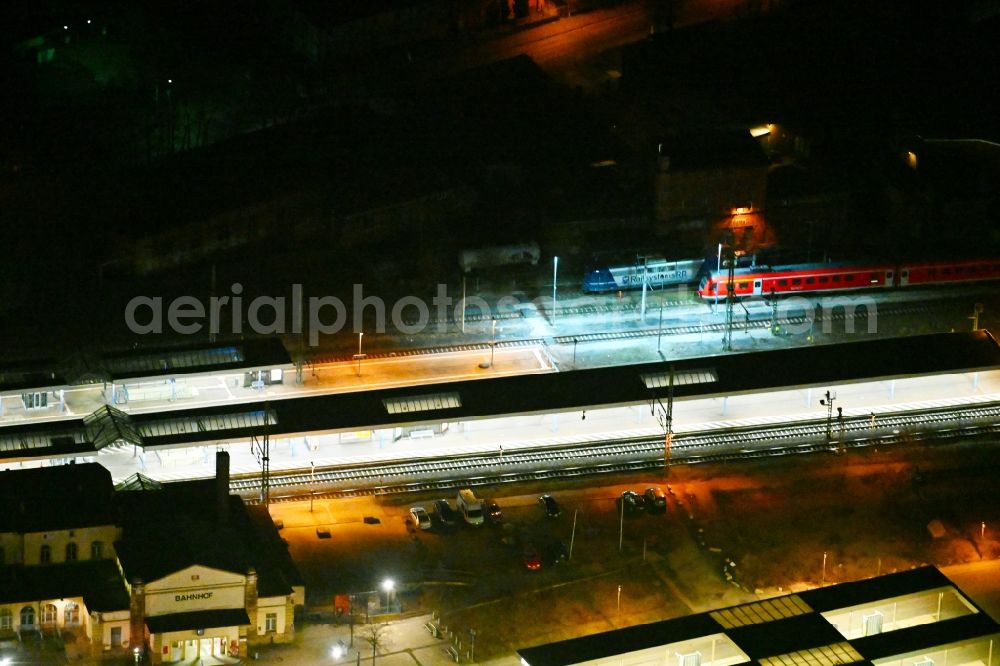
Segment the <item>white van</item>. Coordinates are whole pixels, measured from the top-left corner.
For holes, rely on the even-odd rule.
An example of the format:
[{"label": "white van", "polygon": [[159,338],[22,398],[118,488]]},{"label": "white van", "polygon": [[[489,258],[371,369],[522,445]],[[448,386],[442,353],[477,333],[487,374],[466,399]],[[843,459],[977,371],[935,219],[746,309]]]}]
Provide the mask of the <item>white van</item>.
[{"label": "white van", "polygon": [[480,525],[484,524],[484,517],[482,501],[476,497],[471,489],[463,489],[458,492],[456,503],[458,511],[463,517],[466,522],[471,525]]}]

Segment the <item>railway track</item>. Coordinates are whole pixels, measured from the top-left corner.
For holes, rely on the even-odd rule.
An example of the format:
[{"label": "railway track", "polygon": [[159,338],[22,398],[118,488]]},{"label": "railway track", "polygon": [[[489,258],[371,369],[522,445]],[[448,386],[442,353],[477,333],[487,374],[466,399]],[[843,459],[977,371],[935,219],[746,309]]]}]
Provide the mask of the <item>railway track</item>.
[{"label": "railway track", "polygon": [[[726,327],[725,322],[712,322],[704,324],[646,328],[575,335],[557,336],[553,339],[558,344],[572,344],[576,342],[591,342],[641,338],[661,335],[665,336],[706,333],[723,333]],[[933,307],[928,304],[905,303],[878,307],[878,316],[897,316],[928,313]],[[737,318],[734,329],[738,331],[769,328],[773,323],[769,313],[755,312],[744,318]],[[819,310],[813,321],[813,325],[821,325],[826,322],[839,322],[848,319],[846,311],[842,308],[827,311]],[[778,318],[773,322],[783,328],[798,327],[809,324],[810,318],[803,316]],[[867,309],[859,308],[852,319],[867,318]]]},{"label": "railway track", "polygon": [[[299,499],[314,493],[319,497],[330,498],[452,489],[461,486],[472,486],[631,471],[662,467],[664,436],[658,436],[520,449],[499,454],[475,453],[393,462],[379,461],[275,474],[271,476],[272,501]],[[730,461],[890,444],[934,438],[968,437],[1000,434],[1000,402],[979,405],[943,408],[879,415],[877,429],[871,429],[870,417],[847,417],[841,422],[834,420],[829,438],[827,432],[831,425],[825,418],[784,425],[758,426],[675,434],[671,450],[671,463],[691,464]],[[231,479],[231,490],[252,501],[260,490],[260,477],[242,476]]]},{"label": "railway track", "polygon": [[[427,355],[472,351],[489,351],[491,345],[488,341],[456,345],[440,346],[393,350],[377,351],[366,354],[366,360],[400,358]],[[523,338],[525,339],[497,340],[495,344],[497,349],[505,349],[541,346],[544,342],[542,338]],[[330,356],[313,359],[311,364],[319,364],[345,362],[352,362],[352,356]]]},{"label": "railway track", "polygon": [[[722,333],[725,329],[725,322],[718,322],[637,328],[556,336],[550,339],[556,345],[567,345],[580,343],[635,339],[657,336],[671,336],[710,333]],[[488,351],[491,345],[488,341],[471,343],[395,350],[375,351],[367,354],[366,359],[383,359],[471,351]],[[878,317],[890,317],[929,313],[939,306],[947,306],[952,304],[946,300],[927,302],[908,302],[896,304],[891,303],[879,305],[877,311]],[[620,306],[610,305],[605,306],[591,305],[560,309],[559,316],[610,313],[631,313],[639,308],[634,303]],[[770,312],[756,311],[736,319],[735,331],[770,328],[772,322]],[[813,324],[820,327],[825,323],[842,322],[848,319],[847,311],[842,308],[827,310],[817,308]],[[497,340],[495,344],[498,349],[545,345],[546,339],[536,338]],[[774,323],[783,328],[809,326],[810,318],[803,316],[777,318]],[[311,361],[315,364],[349,362],[353,359],[349,354],[317,358]],[[860,307],[853,311],[852,319],[868,320],[867,308]],[[666,305],[690,305],[681,300]],[[512,315],[505,319],[521,318],[519,313],[507,313]]]}]

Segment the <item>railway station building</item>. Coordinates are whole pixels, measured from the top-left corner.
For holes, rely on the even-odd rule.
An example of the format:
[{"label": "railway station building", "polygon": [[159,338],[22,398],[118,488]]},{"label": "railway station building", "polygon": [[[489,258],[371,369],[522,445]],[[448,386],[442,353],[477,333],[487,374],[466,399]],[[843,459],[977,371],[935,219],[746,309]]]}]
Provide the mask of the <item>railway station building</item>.
[{"label": "railway station building", "polygon": [[690,616],[626,628],[519,650],[522,666],[647,666],[668,664],[680,666],[729,666],[737,664],[758,664],[762,666],[828,666],[836,664],[870,664],[876,666],[955,666],[976,664],[990,666],[997,662],[1000,645],[1000,626],[969,599],[936,568],[926,567],[849,583],[823,587]]},{"label": "railway station building", "polygon": [[43,642],[47,636],[60,636],[69,653],[97,655],[119,652],[148,651],[152,663],[187,661],[210,656],[224,660],[245,657],[253,644],[290,641],[294,634],[296,609],[304,604],[304,585],[265,508],[245,506],[239,497],[229,495],[228,454],[219,453],[217,478],[161,485],[139,475],[115,487],[106,468],[94,463],[0,472],[0,498],[14,510],[0,516],[0,541],[4,558],[0,566],[0,636],[23,648]]}]

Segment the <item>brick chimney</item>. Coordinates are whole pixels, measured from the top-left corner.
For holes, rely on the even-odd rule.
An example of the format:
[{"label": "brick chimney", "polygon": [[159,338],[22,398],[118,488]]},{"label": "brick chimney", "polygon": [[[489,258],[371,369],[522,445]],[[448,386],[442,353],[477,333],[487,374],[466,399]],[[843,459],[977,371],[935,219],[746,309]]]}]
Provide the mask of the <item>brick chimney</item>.
[{"label": "brick chimney", "polygon": [[[247,569],[245,592],[245,609],[250,619],[250,623],[247,634],[248,641],[254,641],[258,635],[258,581],[257,572],[253,566]],[[262,626],[260,630],[266,630]]]},{"label": "brick chimney", "polygon": [[[131,587],[130,604],[130,625],[129,648],[138,648],[145,651],[145,589],[143,581],[137,577],[133,582]],[[116,648],[121,646],[111,646]]]},{"label": "brick chimney", "polygon": [[229,520],[229,497],[230,475],[230,458],[228,452],[224,451],[217,451],[216,456],[216,515],[217,521],[221,524],[226,524]]}]

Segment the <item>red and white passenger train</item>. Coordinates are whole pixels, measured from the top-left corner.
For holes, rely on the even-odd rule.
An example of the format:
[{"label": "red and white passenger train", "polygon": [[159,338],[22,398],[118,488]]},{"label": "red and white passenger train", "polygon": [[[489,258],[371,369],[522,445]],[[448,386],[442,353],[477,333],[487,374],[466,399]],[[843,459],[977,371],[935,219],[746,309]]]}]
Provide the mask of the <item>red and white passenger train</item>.
[{"label": "red and white passenger train", "polygon": [[[734,269],[734,292],[737,297],[784,295],[788,294],[891,289],[927,285],[964,283],[1000,279],[1000,258],[981,260],[965,260],[949,262],[918,262],[902,264],[872,263],[832,263],[773,266],[760,265]],[[728,296],[729,282],[728,270],[708,272],[701,280],[697,292],[702,299],[711,300]]]}]

